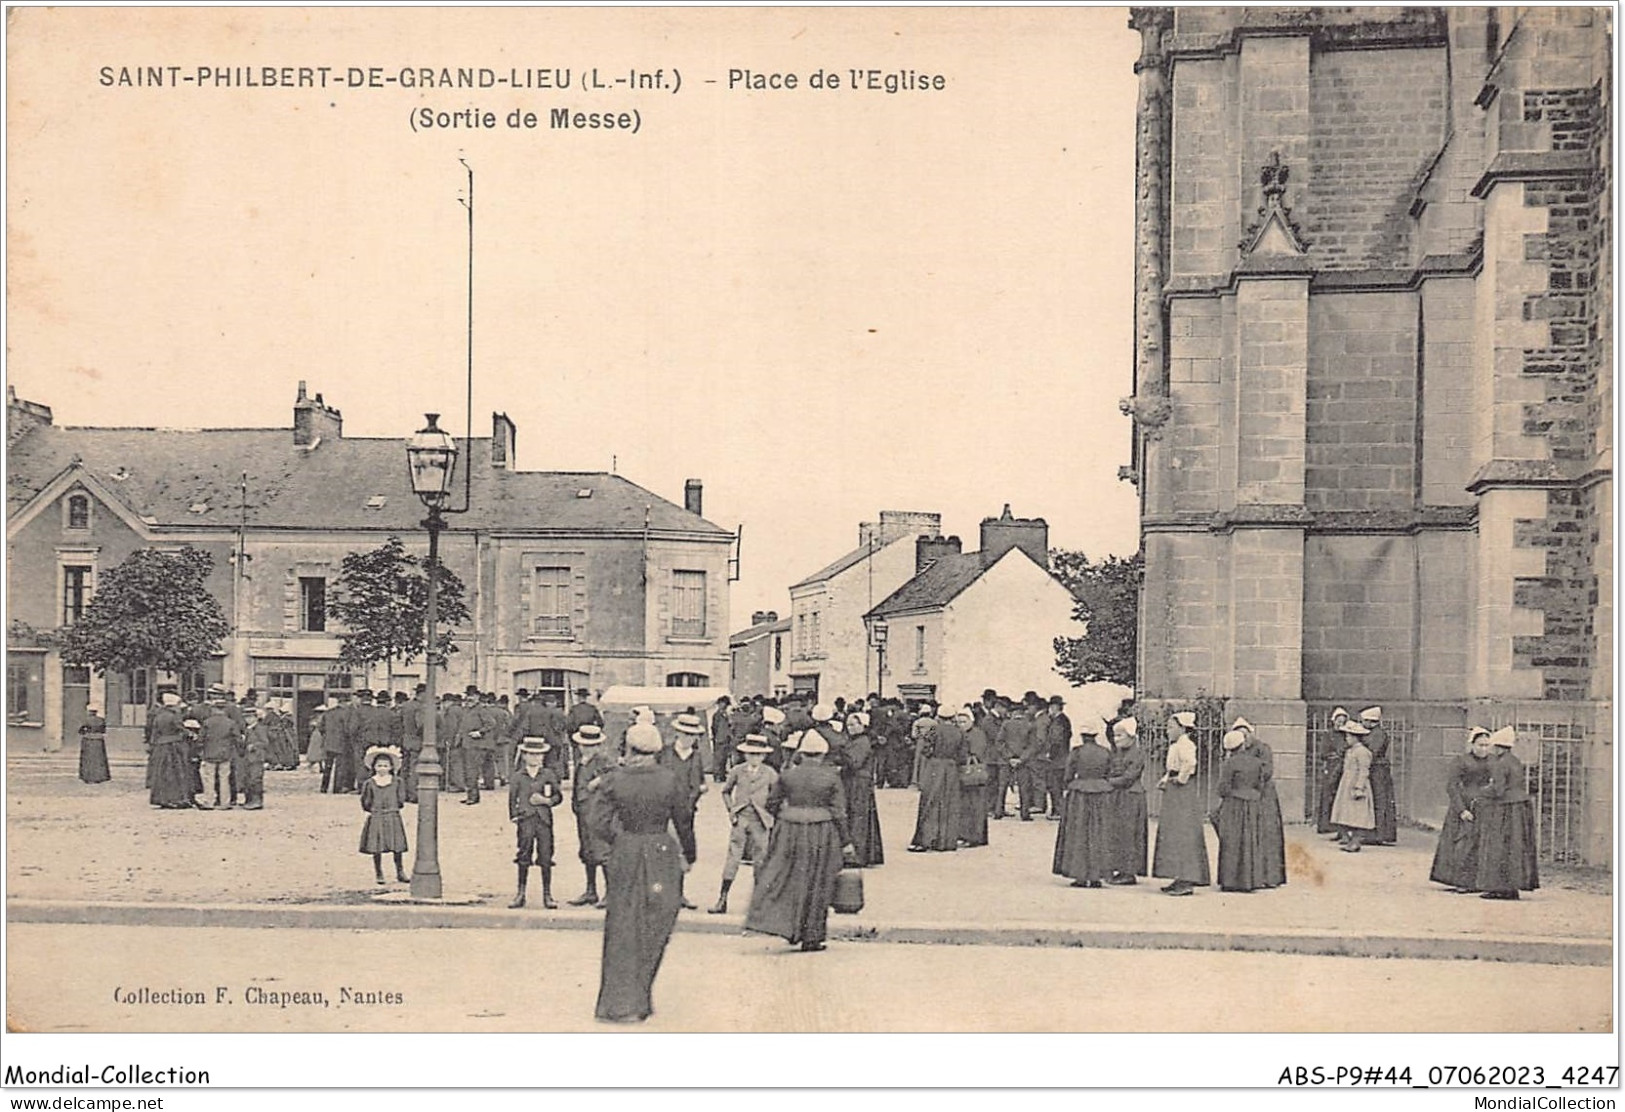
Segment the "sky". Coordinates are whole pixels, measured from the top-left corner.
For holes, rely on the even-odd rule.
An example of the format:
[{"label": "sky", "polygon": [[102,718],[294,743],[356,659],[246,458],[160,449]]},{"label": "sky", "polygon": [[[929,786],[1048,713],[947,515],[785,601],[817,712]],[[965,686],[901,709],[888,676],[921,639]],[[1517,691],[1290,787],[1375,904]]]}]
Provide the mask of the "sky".
[{"label": "sky", "polygon": [[[1130,424],[1116,404],[1131,391],[1133,152],[1137,41],[1123,9],[752,9],[574,10],[27,9],[12,13],[7,45],[7,378],[22,397],[50,405],[61,425],[287,427],[299,380],[343,412],[345,435],[406,437],[434,410],[456,431],[465,423],[467,229],[465,160],[475,171],[473,432],[488,436],[493,409],[516,422],[521,469],[610,470],[679,503],[688,477],[703,480],[706,518],[743,534],[741,577],[732,590],[732,629],[760,608],[788,612],[787,586],[856,546],[859,524],[886,509],[933,511],[973,549],[980,518],[1002,511],[1048,519],[1052,546],[1126,555],[1137,547],[1137,500],[1116,469],[1129,461]],[[422,69],[482,71],[570,88],[423,88]],[[552,109],[636,115],[637,131],[549,127]],[[424,128],[423,111],[493,113],[497,127]],[[297,87],[298,67],[325,67],[329,87]],[[536,113],[536,127],[507,127],[512,111]],[[841,88],[811,87],[817,72],[841,76]]]}]

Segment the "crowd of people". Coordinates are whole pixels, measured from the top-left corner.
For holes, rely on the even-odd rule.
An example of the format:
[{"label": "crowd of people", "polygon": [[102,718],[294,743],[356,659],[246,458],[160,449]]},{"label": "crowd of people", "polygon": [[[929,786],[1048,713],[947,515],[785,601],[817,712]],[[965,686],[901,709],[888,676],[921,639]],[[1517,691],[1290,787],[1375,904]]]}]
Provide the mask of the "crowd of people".
[{"label": "crowd of people", "polygon": [[[990,690],[966,706],[890,699],[720,698],[707,719],[695,706],[662,724],[648,707],[636,708],[622,738],[609,738],[600,712],[583,690],[567,712],[555,696],[518,691],[516,701],[472,687],[445,695],[431,713],[421,684],[415,694],[358,691],[316,711],[303,755],[288,707],[216,686],[190,704],[164,690],[147,722],[149,799],[157,808],[263,807],[264,770],[304,767],[319,775],[321,792],[357,794],[366,817],[358,849],[373,858],[375,881],[386,885],[383,856],[392,855],[396,882],[406,882],[404,808],[413,803],[427,715],[433,713],[447,787],[475,806],[484,792],[505,787],[516,839],[514,909],[527,906],[529,869],[540,869],[542,907],[555,908],[553,811],[569,798],[586,886],[570,903],[606,911],[599,1018],[632,1023],[652,1013],[652,986],[678,913],[693,908],[683,882],[697,855],[696,816],[700,799],[717,784],[729,825],[721,885],[709,912],[724,915],[740,868],[755,871],[745,930],[781,937],[804,952],[822,950],[841,871],[882,865],[886,859],[876,789],[918,789],[909,853],[953,852],[988,845],[990,821],[1056,822],[1052,872],[1081,889],[1134,885],[1147,876],[1167,881],[1161,892],[1180,897],[1212,884],[1229,893],[1272,889],[1287,883],[1284,827],[1271,749],[1243,717],[1222,736],[1222,761],[1200,778],[1194,712],[1176,710],[1165,719],[1167,746],[1157,779],[1127,700],[1110,718],[1069,719],[1064,698],[1028,692],[1018,700]],[[1533,812],[1510,726],[1494,733],[1477,728],[1449,773],[1449,806],[1430,876],[1453,890],[1507,900],[1538,886]],[[1318,756],[1319,828],[1348,852],[1395,843],[1398,815],[1380,706],[1352,716],[1339,707],[1331,720],[1340,745]],[[106,779],[105,723],[92,711],[81,734],[81,778]],[[1155,839],[1149,836],[1150,791],[1160,793]],[[1218,840],[1217,868],[1210,868],[1207,825]]]}]

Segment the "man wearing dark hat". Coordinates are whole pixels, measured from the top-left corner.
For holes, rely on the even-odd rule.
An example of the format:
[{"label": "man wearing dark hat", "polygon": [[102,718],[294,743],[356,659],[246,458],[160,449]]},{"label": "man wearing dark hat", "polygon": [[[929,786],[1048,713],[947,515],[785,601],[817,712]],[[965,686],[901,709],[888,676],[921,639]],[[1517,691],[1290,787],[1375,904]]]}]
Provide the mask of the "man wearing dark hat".
[{"label": "man wearing dark hat", "polygon": [[1047,718],[1043,720],[1045,769],[1045,787],[1048,797],[1048,818],[1053,821],[1060,821],[1066,780],[1065,772],[1072,739],[1072,725],[1064,710],[1065,701],[1059,694],[1049,698]]},{"label": "man wearing dark hat", "polygon": [[464,803],[470,805],[478,804],[481,800],[480,789],[494,790],[494,754],[501,723],[495,710],[495,695],[488,692],[478,696],[478,700],[472,708],[466,709],[460,726],[463,738],[464,770],[466,793]]},{"label": "man wearing dark hat", "polygon": [[1033,719],[1035,703],[1025,699],[1020,706],[1013,708],[1004,726],[1003,735],[1009,764],[1016,783],[1019,805],[1018,810],[1021,821],[1032,821],[1031,812],[1035,809],[1042,810],[1044,789],[1040,774],[1041,764],[1035,763],[1042,750],[1044,739]]},{"label": "man wearing dark hat", "polygon": [[463,739],[463,721],[466,711],[463,705],[463,697],[454,692],[446,692],[437,719],[437,734],[438,748],[442,751],[445,768],[445,787],[448,792],[465,791]]},{"label": "man wearing dark hat", "polygon": [[568,753],[561,753],[559,759],[568,765],[566,772],[567,777],[573,777],[575,766],[584,756],[574,744],[575,736],[583,725],[590,724],[602,729],[604,725],[603,717],[596,705],[592,703],[590,689],[583,687],[575,691],[575,701],[569,708],[566,718],[566,729],[572,743],[568,748]]},{"label": "man wearing dark hat", "polygon": [[717,699],[713,712],[711,724],[712,740],[712,774],[715,781],[720,784],[725,780],[727,771],[732,762],[734,745],[730,712],[731,698],[725,695]]},{"label": "man wearing dark hat", "polygon": [[1009,747],[1004,733],[1011,705],[1007,698],[997,695],[991,707],[984,704],[984,714],[979,723],[988,739],[988,755],[986,761],[989,774],[989,809],[991,819],[1001,819],[1007,816],[1007,797],[1012,778]]},{"label": "man wearing dark hat", "polygon": [[420,760],[423,746],[424,716],[429,710],[425,703],[426,684],[418,683],[411,699],[400,703],[397,709],[403,758],[401,776],[405,787],[407,802],[417,802],[417,766]]},{"label": "man wearing dark hat", "polygon": [[496,731],[493,741],[493,762],[495,783],[499,786],[506,786],[512,770],[518,767],[516,745],[510,741],[509,732],[513,719],[507,694],[495,696],[490,708],[496,719]]},{"label": "man wearing dark hat", "polygon": [[371,715],[373,695],[370,689],[361,688],[356,691],[343,722],[344,738],[352,772],[347,790],[359,792],[362,784],[372,776],[372,770],[365,767],[364,755],[366,747],[362,740],[363,727]]},{"label": "man wearing dark hat", "polygon": [[554,846],[552,808],[562,801],[562,792],[556,775],[545,767],[544,759],[549,746],[543,739],[533,737],[522,739],[516,750],[517,765],[509,782],[509,819],[516,824],[517,850],[515,860],[517,871],[516,895],[508,907],[515,909],[525,906],[528,870],[533,863],[539,868],[542,880],[542,901],[544,908],[554,909],[558,906],[551,894],[551,876]]}]

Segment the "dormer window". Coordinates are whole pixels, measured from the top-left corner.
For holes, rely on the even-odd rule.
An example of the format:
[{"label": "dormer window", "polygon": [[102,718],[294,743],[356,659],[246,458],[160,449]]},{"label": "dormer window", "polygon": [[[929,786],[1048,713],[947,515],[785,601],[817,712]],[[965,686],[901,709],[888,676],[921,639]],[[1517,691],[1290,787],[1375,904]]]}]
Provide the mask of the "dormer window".
[{"label": "dormer window", "polygon": [[91,500],[87,495],[75,493],[67,497],[65,510],[66,518],[65,526],[68,530],[79,531],[89,531],[91,527]]}]

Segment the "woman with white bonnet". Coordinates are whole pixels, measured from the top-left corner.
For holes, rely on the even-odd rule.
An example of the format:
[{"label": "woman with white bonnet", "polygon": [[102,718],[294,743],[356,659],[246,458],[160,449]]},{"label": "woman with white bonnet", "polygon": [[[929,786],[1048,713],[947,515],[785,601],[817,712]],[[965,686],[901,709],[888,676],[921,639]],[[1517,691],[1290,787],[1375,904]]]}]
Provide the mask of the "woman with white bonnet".
[{"label": "woman with white bonnet", "polygon": [[1099,889],[1112,871],[1111,786],[1107,779],[1111,758],[1110,748],[1104,737],[1104,722],[1085,718],[1078,724],[1081,743],[1070,748],[1065,768],[1063,804],[1052,863],[1052,873],[1072,878],[1071,887]]},{"label": "woman with white bonnet", "polygon": [[1112,746],[1106,779],[1111,786],[1112,870],[1108,883],[1116,885],[1134,885],[1138,877],[1148,874],[1148,814],[1143,777],[1146,757],[1137,737],[1137,720],[1127,716],[1106,727]]},{"label": "woman with white bonnet", "polygon": [[775,815],[765,862],[758,863],[745,930],[779,936],[806,952],[825,949],[828,916],[836,880],[845,856],[853,851],[848,834],[846,800],[838,773],[824,763],[829,744],[816,730],[804,732],[799,745],[800,764],[784,769],[769,795],[768,810]]},{"label": "woman with white bonnet", "polygon": [[1161,891],[1172,896],[1192,896],[1195,887],[1209,885],[1211,876],[1204,828],[1206,815],[1200,786],[1195,779],[1198,768],[1197,750],[1188,732],[1195,727],[1195,715],[1189,711],[1179,711],[1168,719],[1166,730],[1170,743],[1165,764],[1165,773],[1158,785],[1162,792],[1151,875],[1171,881]]},{"label": "woman with white bonnet", "polygon": [[1343,767],[1331,813],[1331,821],[1340,831],[1339,841],[1341,849],[1347,852],[1359,852],[1364,838],[1375,828],[1375,813],[1370,784],[1371,753],[1362,740],[1370,733],[1366,726],[1354,721],[1345,721],[1341,729],[1347,739]]},{"label": "woman with white bonnet", "polygon": [[854,862],[862,868],[883,864],[884,860],[881,830],[875,794],[875,755],[872,737],[869,733],[869,715],[859,712],[848,715],[846,722],[847,740],[844,759],[840,772],[849,814],[849,836],[854,849]]},{"label": "woman with white bonnet", "polygon": [[[955,721],[963,736],[965,749],[964,770],[980,768],[981,772],[972,771],[968,777],[962,772],[957,808],[959,819],[958,839],[968,848],[988,845],[988,823],[991,770],[988,765],[990,745],[986,732],[976,721],[972,708],[967,705],[958,710]],[[979,779],[981,783],[966,783]]]},{"label": "woman with white bonnet", "polygon": [[1518,900],[1519,892],[1539,889],[1535,821],[1532,800],[1527,790],[1524,765],[1512,752],[1516,739],[1516,728],[1508,725],[1491,734],[1489,741],[1495,752],[1490,759],[1490,778],[1473,809],[1478,832],[1475,886],[1486,900]]},{"label": "woman with white bonnet", "polygon": [[1466,752],[1456,756],[1450,764],[1446,782],[1447,806],[1429,878],[1457,893],[1476,891],[1477,875],[1478,824],[1475,809],[1491,778],[1493,748],[1490,743],[1491,731],[1476,725],[1469,730]]},{"label": "woman with white bonnet", "polygon": [[959,840],[959,823],[957,814],[960,786],[960,767],[965,758],[964,735],[950,718],[940,717],[934,720],[922,717],[917,725],[919,786],[916,826],[908,852],[956,851]]},{"label": "woman with white bonnet", "polygon": [[1259,803],[1263,878],[1262,887],[1277,887],[1285,884],[1287,879],[1284,840],[1284,823],[1278,792],[1274,782],[1275,765],[1272,749],[1244,717],[1237,717],[1230,728],[1245,735],[1244,745],[1259,758],[1262,768]]},{"label": "woman with white bonnet", "polygon": [[1217,782],[1217,793],[1221,801],[1213,818],[1218,841],[1217,883],[1222,892],[1250,892],[1266,886],[1266,856],[1263,845],[1264,830],[1260,808],[1263,763],[1256,750],[1249,746],[1245,732],[1232,729],[1221,739],[1224,755]]},{"label": "woman with white bonnet", "polygon": [[600,987],[596,1017],[607,1022],[643,1022],[652,1012],[652,986],[677,917],[682,897],[682,879],[697,857],[688,795],[676,774],[656,761],[662,747],[659,731],[650,722],[637,722],[626,731],[627,752],[621,765],[603,775],[599,805],[588,816],[595,837],[612,846],[606,868],[605,916]]},{"label": "woman with white bonnet", "polygon": [[172,691],[165,691],[160,698],[160,705],[150,713],[147,726],[150,747],[147,780],[150,804],[163,809],[182,809],[194,807],[193,774],[189,758],[189,737],[183,724],[180,695]]},{"label": "woman with white bonnet", "polygon": [[1332,822],[1331,812],[1342,774],[1344,753],[1347,746],[1347,737],[1342,728],[1351,719],[1348,711],[1340,705],[1331,712],[1328,730],[1317,753],[1317,785],[1316,831],[1332,840],[1342,840],[1342,834]]}]

